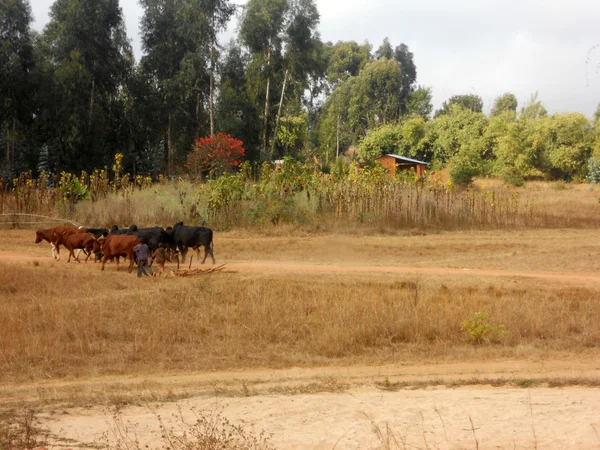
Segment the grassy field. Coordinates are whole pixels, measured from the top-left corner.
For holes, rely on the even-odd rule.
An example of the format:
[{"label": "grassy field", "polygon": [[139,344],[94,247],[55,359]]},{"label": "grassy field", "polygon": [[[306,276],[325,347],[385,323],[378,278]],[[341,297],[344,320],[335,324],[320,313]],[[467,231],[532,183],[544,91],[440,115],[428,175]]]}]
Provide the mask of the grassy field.
[{"label": "grassy field", "polygon": [[[33,231],[2,231],[3,248],[0,257],[0,376],[3,381],[29,381],[60,378],[82,378],[109,375],[137,375],[234,369],[365,364],[416,361],[488,360],[496,358],[540,358],[570,355],[597,357],[600,334],[596,319],[600,314],[600,285],[542,281],[511,276],[503,277],[399,274],[361,271],[364,266],[452,267],[578,274],[597,272],[597,240],[592,230],[543,230],[539,232],[492,232],[370,236],[345,235],[281,236],[251,236],[237,232],[216,234],[215,251],[218,262],[292,262],[326,267],[335,264],[359,270],[331,273],[280,273],[275,263],[267,269],[180,279],[140,279],[109,264],[103,273],[98,265],[51,261],[47,244],[33,245]],[[477,344],[461,325],[477,313],[487,314],[490,330]],[[495,333],[502,325],[506,333]]]}]

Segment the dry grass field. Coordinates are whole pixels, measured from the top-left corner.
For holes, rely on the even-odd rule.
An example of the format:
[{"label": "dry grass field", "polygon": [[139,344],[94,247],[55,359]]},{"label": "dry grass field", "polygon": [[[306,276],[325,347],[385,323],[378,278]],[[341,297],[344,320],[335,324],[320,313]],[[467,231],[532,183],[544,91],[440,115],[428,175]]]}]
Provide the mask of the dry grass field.
[{"label": "dry grass field", "polygon": [[[309,233],[294,227],[281,227],[265,233],[240,230],[215,234],[215,257],[234,272],[183,278],[140,279],[109,264],[102,273],[98,264],[66,263],[66,257],[55,263],[46,242],[35,246],[33,230],[0,230],[0,409],[26,405],[48,408],[165,401],[197,395],[241,396],[291,394],[335,393],[377,382],[387,388],[444,383],[479,384],[490,378],[513,386],[581,384],[597,387],[600,355],[600,270],[598,233],[592,229],[507,230],[427,233],[417,230],[379,235]],[[463,325],[479,312],[487,316],[481,324]],[[301,376],[289,375],[295,370],[305,370]]]}]

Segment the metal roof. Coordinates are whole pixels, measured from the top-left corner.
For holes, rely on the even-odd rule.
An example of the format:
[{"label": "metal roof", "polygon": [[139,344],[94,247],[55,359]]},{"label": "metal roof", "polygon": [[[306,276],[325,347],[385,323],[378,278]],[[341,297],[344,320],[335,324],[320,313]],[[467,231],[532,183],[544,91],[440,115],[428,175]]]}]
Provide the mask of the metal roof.
[{"label": "metal roof", "polygon": [[399,160],[412,163],[422,164],[426,165],[429,163],[421,161],[394,154],[387,154],[381,156],[387,156],[392,157]]}]

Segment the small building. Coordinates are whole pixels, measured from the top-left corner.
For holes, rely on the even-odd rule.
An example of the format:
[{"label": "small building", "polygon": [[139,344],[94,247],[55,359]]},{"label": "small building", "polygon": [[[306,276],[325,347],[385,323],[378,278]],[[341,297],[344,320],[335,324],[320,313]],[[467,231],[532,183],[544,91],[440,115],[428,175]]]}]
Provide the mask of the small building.
[{"label": "small building", "polygon": [[425,162],[393,154],[386,154],[375,159],[385,168],[389,170],[389,177],[393,178],[398,170],[407,170],[414,169],[419,178],[423,178],[428,164]]}]

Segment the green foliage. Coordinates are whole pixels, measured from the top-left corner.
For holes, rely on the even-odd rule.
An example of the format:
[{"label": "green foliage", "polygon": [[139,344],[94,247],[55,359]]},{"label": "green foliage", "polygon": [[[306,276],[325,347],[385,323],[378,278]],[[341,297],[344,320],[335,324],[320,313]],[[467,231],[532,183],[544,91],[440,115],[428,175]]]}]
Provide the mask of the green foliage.
[{"label": "green foliage", "polygon": [[338,41],[333,48],[329,59],[328,76],[329,82],[335,85],[346,80],[350,77],[357,76],[362,68],[365,66],[370,59],[371,46],[367,43],[361,46],[354,41],[346,41],[348,42]]},{"label": "green foliage", "polygon": [[587,182],[596,184],[600,183],[600,158],[596,157],[591,157],[588,161],[588,172],[586,180]]},{"label": "green foliage", "polygon": [[424,139],[427,132],[427,124],[423,118],[414,116],[395,124],[385,125],[374,130],[369,135],[362,139],[359,145],[359,158],[363,161],[370,161],[384,154],[392,153],[415,158],[423,158],[427,157],[427,145]]},{"label": "green foliage", "polygon": [[488,314],[476,312],[470,319],[466,320],[461,323],[461,330],[468,336],[470,341],[476,344],[480,344],[484,342],[500,342],[506,333],[505,326],[503,325],[493,325],[488,322]]},{"label": "green foliage", "polygon": [[538,93],[536,93],[531,95],[529,102],[521,109],[520,119],[529,120],[533,120],[545,117],[547,116],[547,111],[546,109],[538,98]]},{"label": "green foliage", "polygon": [[516,113],[518,103],[517,99],[515,95],[511,93],[506,93],[501,96],[497,97],[495,101],[491,112],[491,116],[494,117],[498,116],[506,112],[511,112]]},{"label": "green foliage", "polygon": [[441,109],[436,111],[435,116],[437,117],[441,115],[450,113],[453,105],[459,106],[463,108],[467,109],[473,112],[480,113],[483,109],[483,100],[478,95],[472,94],[468,94],[466,95],[457,95],[453,96],[448,100],[444,102]]}]

